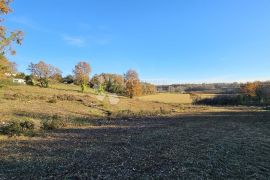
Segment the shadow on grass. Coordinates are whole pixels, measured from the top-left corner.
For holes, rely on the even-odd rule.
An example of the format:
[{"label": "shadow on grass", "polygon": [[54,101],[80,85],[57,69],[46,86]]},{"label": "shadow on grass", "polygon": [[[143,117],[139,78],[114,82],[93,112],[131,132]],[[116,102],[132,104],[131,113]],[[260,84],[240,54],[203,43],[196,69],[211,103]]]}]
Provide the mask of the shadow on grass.
[{"label": "shadow on grass", "polygon": [[2,178],[7,179],[14,177],[25,179],[39,179],[43,178],[56,179],[70,178],[86,179],[93,178],[98,179],[157,178],[173,179],[177,178],[190,179],[267,179],[270,175],[270,147],[269,143],[270,135],[270,112],[225,112],[221,113],[209,113],[182,115],[175,117],[151,117],[127,119],[115,119],[108,121],[109,125],[115,125],[115,127],[102,126],[94,128],[81,128],[61,129],[48,133],[46,138],[26,141],[4,141],[1,148],[0,174]]}]

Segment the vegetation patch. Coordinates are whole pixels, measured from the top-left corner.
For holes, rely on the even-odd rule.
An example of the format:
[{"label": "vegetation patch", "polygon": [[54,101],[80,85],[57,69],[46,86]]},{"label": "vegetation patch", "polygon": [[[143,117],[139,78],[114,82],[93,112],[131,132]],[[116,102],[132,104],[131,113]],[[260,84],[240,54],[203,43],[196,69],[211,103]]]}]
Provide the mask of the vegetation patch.
[{"label": "vegetation patch", "polygon": [[2,122],[0,126],[0,134],[5,135],[13,136],[28,135],[34,135],[37,127],[33,120],[13,120],[12,121],[6,122]]}]

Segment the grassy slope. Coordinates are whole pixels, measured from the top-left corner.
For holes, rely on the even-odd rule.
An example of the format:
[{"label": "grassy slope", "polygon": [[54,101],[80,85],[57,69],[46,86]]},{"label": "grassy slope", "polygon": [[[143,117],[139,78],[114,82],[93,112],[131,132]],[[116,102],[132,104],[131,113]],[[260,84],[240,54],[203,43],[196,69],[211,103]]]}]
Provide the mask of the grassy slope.
[{"label": "grassy slope", "polygon": [[[240,107],[205,107],[177,104],[167,104],[120,97],[120,102],[116,105],[110,105],[108,98],[101,102],[92,90],[84,94],[78,92],[79,88],[75,86],[58,85],[48,89],[25,86],[16,86],[0,89],[0,103],[1,121],[25,117],[40,121],[55,115],[68,119],[72,123],[67,128],[45,133],[42,137],[29,138],[25,137],[17,137],[9,138],[5,136],[0,136],[0,178],[7,179],[18,178],[27,179],[54,178],[58,179],[71,178],[89,178],[89,177],[106,179],[119,178],[177,178],[194,179],[202,178],[218,179],[223,178],[244,179],[253,178],[265,179],[270,176],[270,148],[269,144],[270,134],[269,113],[254,108]],[[55,95],[73,97],[77,100],[59,100],[55,103],[47,103]],[[161,114],[160,106],[164,112],[176,112],[163,117],[151,117],[145,115],[150,112],[155,115]],[[129,114],[135,113],[142,116],[125,118],[123,110],[129,110]],[[109,119],[106,110],[112,112],[113,116],[121,115],[123,118]],[[92,123],[94,119],[98,119],[98,123]],[[85,126],[75,126],[77,124]]]},{"label": "grassy slope", "polygon": [[[1,112],[0,121],[6,121],[12,119],[17,119],[23,117],[29,117],[38,120],[42,120],[56,115],[74,122],[74,119],[78,120],[88,118],[107,118],[109,113],[111,117],[131,115],[135,114],[140,115],[150,115],[183,113],[209,111],[219,111],[223,108],[194,107],[189,104],[186,105],[182,104],[165,103],[168,98],[166,97],[172,95],[168,94],[158,98],[163,98],[163,102],[156,102],[156,99],[151,101],[152,95],[147,101],[143,101],[145,97],[135,99],[131,99],[123,97],[116,97],[116,101],[120,101],[116,104],[110,104],[110,94],[108,94],[103,98],[96,95],[94,91],[90,89],[84,94],[80,93],[80,89],[78,86],[59,84],[61,85],[54,85],[50,88],[46,89],[37,87],[27,86],[11,86],[0,89],[0,108]],[[48,102],[56,96],[60,96],[60,99],[53,103]],[[177,99],[181,100],[182,96],[180,95]],[[72,98],[66,101],[65,98]]]},{"label": "grassy slope", "polygon": [[[145,96],[139,97],[140,100],[145,101],[151,101],[163,103],[167,103],[190,104],[192,103],[192,100],[189,94],[165,93],[160,93],[158,94]],[[215,96],[217,95],[211,94],[197,94],[202,98],[210,98]]]}]

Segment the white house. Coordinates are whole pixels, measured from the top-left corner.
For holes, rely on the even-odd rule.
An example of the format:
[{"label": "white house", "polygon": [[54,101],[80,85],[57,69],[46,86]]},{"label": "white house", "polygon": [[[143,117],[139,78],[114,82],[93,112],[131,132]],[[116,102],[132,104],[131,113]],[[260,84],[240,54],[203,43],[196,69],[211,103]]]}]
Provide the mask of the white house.
[{"label": "white house", "polygon": [[26,81],[23,79],[14,78],[13,81],[13,83],[22,84],[26,84]]}]

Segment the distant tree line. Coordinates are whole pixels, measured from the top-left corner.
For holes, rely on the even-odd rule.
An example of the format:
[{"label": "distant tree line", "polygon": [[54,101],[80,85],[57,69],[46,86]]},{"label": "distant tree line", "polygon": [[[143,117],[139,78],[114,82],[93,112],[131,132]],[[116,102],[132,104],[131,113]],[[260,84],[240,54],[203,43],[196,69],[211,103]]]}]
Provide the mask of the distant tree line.
[{"label": "distant tree line", "polygon": [[95,75],[91,80],[90,82],[90,86],[95,89],[102,90],[112,93],[115,93],[121,95],[125,95],[131,98],[142,95],[152,94],[156,93],[156,87],[153,85],[148,83],[144,83],[140,81],[138,73],[134,70],[128,70],[126,74],[122,75],[114,74],[109,74],[103,73],[99,75]]},{"label": "distant tree line", "polygon": [[193,96],[193,102],[194,104],[211,105],[245,105],[254,106],[252,105],[259,106],[265,106],[265,105],[269,106],[270,104],[270,82],[261,82],[256,82],[241,84],[240,86],[240,90],[239,94],[229,95],[220,95],[213,98],[206,98],[202,99],[198,96],[194,96],[194,93]]},{"label": "distant tree line", "polygon": [[4,73],[15,74],[12,78],[18,78],[25,79],[27,85],[32,85],[39,86],[43,88],[48,88],[52,84],[56,83],[73,84],[81,86],[81,91],[84,92],[89,87],[94,89],[100,92],[107,92],[125,96],[132,98],[136,96],[153,94],[156,93],[156,88],[153,84],[145,83],[140,81],[138,73],[134,70],[129,70],[123,75],[104,73],[98,75],[94,75],[90,80],[91,67],[88,63],[83,61],[76,64],[73,70],[73,75],[68,75],[63,77],[60,69],[50,64],[47,64],[44,60],[37,63],[30,63],[27,70],[30,72],[30,76],[23,73],[15,73],[14,69],[15,65],[7,60],[4,56],[0,56],[0,82],[4,77],[8,78]]},{"label": "distant tree line", "polygon": [[157,91],[160,92],[182,93],[190,93],[197,92],[204,93],[223,94],[233,94],[240,93],[241,85],[240,83],[214,83],[208,84],[205,83],[201,84],[181,84],[167,85],[163,85],[157,86]]}]

